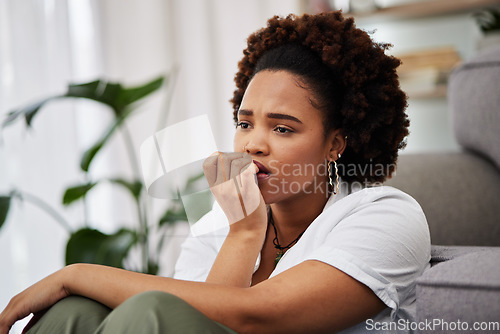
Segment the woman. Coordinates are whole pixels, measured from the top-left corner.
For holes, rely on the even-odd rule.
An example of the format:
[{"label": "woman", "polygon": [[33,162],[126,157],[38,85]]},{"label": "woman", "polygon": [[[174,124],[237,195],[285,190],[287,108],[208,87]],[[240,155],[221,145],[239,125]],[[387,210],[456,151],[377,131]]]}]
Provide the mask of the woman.
[{"label": "woman", "polygon": [[217,200],[216,206],[198,223],[227,220],[229,227],[197,238],[188,237],[178,262],[175,279],[151,276],[100,266],[84,264],[68,266],[30,287],[15,297],[0,316],[0,334],[6,333],[13,323],[31,313],[35,315],[31,332],[84,332],[88,333],[145,332],[271,333],[348,332],[358,333],[383,327],[406,331],[404,327],[393,325],[413,320],[416,278],[427,268],[430,257],[429,231],[421,208],[411,197],[395,189],[376,185],[392,175],[399,149],[403,147],[409,123],[405,114],[406,96],[400,89],[395,70],[400,61],[383,53],[388,45],[378,45],[337,11],[325,14],[270,18],[267,27],[250,36],[235,79],[237,87],[232,100],[237,128],[234,141],[234,153],[219,153],[208,158],[204,165],[206,177]]}]

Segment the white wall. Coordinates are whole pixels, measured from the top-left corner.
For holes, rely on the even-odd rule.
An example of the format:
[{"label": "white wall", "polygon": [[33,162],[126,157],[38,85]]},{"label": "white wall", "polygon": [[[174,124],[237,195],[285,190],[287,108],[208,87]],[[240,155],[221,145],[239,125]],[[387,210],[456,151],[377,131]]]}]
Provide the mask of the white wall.
[{"label": "white wall", "polygon": [[[71,70],[69,51],[65,46],[69,37],[65,12],[66,8],[64,1],[40,2],[12,1],[0,1],[0,78],[0,115],[2,119],[5,113],[15,106],[27,103],[46,95],[64,92],[64,82]],[[34,129],[28,133],[21,122],[2,132],[3,144],[0,148],[0,193],[4,193],[15,187],[39,196],[48,203],[58,205],[62,195],[61,191],[69,182],[82,180],[78,168],[78,141],[75,135],[75,116],[70,103],[54,103],[50,111],[34,118]],[[5,225],[0,232],[0,309],[5,306],[10,297],[41,277],[61,267],[64,251],[64,241],[68,235],[66,231],[43,212],[26,202],[22,205],[16,201]],[[82,208],[77,206],[62,213],[68,221],[82,216]]]},{"label": "white wall", "polygon": [[[168,108],[164,95],[159,95],[144,104],[130,123],[137,153],[143,140],[159,128],[205,112],[210,117],[219,149],[232,150],[232,114],[229,102],[233,89],[232,80],[248,34],[261,27],[271,15],[298,12],[298,1],[264,0],[124,0],[2,0],[0,4],[0,119],[13,108],[47,95],[64,92],[67,82],[81,82],[104,76],[131,85],[147,81],[178,66],[179,70],[169,116],[165,124],[158,124],[159,115]],[[60,205],[63,188],[84,181],[78,167],[80,155],[100,134],[111,119],[109,112],[90,102],[59,102],[48,106],[34,121],[34,130],[28,133],[21,122],[3,131],[4,146],[0,146],[0,194],[6,194],[13,186],[29,191],[41,197],[63,214],[74,228],[82,226],[83,208],[78,205],[67,210]],[[15,204],[0,235],[0,309],[4,308],[13,295],[64,265],[64,249],[68,234],[49,217],[33,206]],[[102,186],[89,196],[88,218],[93,226],[110,233],[125,221],[133,225],[135,214],[126,195],[114,192],[111,187]],[[131,176],[132,170],[128,167],[121,141],[117,136],[93,165],[91,175],[96,178],[112,175]],[[171,240],[171,249],[187,232],[181,228],[173,233],[179,240]],[[20,333],[24,321],[13,328],[12,333]],[[173,268],[167,267],[163,273],[170,274]]]},{"label": "white wall", "polygon": [[[391,53],[396,55],[429,48],[447,46],[452,46],[456,49],[463,60],[467,60],[476,53],[476,46],[481,36],[480,32],[470,13],[385,22],[374,22],[364,24],[362,20],[358,26],[368,31],[376,30],[373,36],[376,41],[393,43]],[[414,98],[410,97],[407,111],[411,122],[407,148],[401,153],[436,152],[459,149],[451,129],[447,98]]]}]

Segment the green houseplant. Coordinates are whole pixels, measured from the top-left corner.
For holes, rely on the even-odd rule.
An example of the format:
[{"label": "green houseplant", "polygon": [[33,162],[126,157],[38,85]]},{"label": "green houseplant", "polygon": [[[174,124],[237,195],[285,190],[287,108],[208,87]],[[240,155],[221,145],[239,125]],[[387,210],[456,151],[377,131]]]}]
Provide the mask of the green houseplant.
[{"label": "green houseplant", "polygon": [[493,7],[491,8],[484,8],[473,13],[473,18],[475,19],[476,23],[483,34],[482,38],[478,41],[477,46],[479,50],[485,49],[494,46],[500,46],[500,7]]},{"label": "green houseplant", "polygon": [[477,11],[473,15],[481,31],[486,34],[492,32],[496,31],[500,31],[500,8],[484,8],[484,9]]},{"label": "green houseplant", "polygon": [[[86,175],[86,179],[90,181],[89,168],[92,162],[113,135],[118,131],[122,135],[132,168],[136,174],[133,179],[114,178],[94,180],[81,184],[74,185],[65,190],[62,203],[67,206],[85,198],[86,195],[101,183],[110,182],[119,186],[131,195],[137,208],[137,225],[137,229],[121,228],[113,234],[106,234],[96,229],[87,226],[74,230],[69,223],[41,198],[18,189],[12,189],[8,194],[0,194],[0,228],[6,222],[9,210],[13,201],[22,200],[38,206],[60,223],[63,228],[67,229],[70,235],[67,241],[65,259],[67,264],[80,262],[100,264],[123,268],[125,259],[134,245],[141,249],[141,268],[125,268],[155,275],[159,269],[159,261],[158,256],[164,243],[165,235],[160,238],[156,245],[150,245],[149,230],[151,223],[147,221],[147,194],[139,170],[138,161],[132,145],[131,136],[125,121],[136,111],[138,102],[159,90],[164,84],[166,77],[160,77],[137,87],[125,87],[119,83],[98,80],[86,83],[68,85],[66,94],[47,97],[37,102],[11,111],[3,122],[2,127],[8,126],[19,120],[24,118],[27,127],[31,127],[34,118],[51,100],[66,98],[78,98],[89,99],[105,105],[113,112],[114,118],[108,128],[96,142],[83,153],[80,162],[80,168]],[[179,199],[172,199],[164,214],[156,224],[159,228],[177,221],[187,221],[187,217],[182,204]],[[194,176],[187,180],[185,187],[189,188],[201,178],[202,174]],[[149,253],[151,248],[156,249],[156,254]]]}]

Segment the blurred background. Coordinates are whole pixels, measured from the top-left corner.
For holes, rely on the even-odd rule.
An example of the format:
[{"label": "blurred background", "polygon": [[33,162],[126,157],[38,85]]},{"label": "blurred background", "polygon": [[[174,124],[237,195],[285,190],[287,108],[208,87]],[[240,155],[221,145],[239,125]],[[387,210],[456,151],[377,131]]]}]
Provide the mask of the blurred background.
[{"label": "blurred background", "polygon": [[[233,90],[233,78],[248,35],[264,25],[272,15],[311,13],[341,8],[348,15],[354,16],[358,26],[372,33],[374,40],[394,44],[389,53],[402,57],[404,64],[400,69],[401,84],[409,95],[410,137],[404,154],[459,150],[452,134],[447,108],[446,79],[452,68],[499,39],[482,31],[477,16],[481,9],[499,5],[499,1],[445,0],[354,0],[348,1],[262,0],[0,0],[0,124],[11,110],[49,95],[64,94],[68,83],[82,83],[100,78],[132,86],[142,84],[164,74],[168,79],[162,87],[144,101],[127,121],[134,150],[138,156],[141,143],[159,129],[195,116],[207,113],[219,150],[232,151],[233,124],[230,100]],[[135,209],[128,194],[117,192],[112,184],[104,184],[87,195],[84,202],[65,207],[61,204],[64,189],[73,184],[111,176],[130,177],[137,173],[129,165],[126,151],[119,136],[112,136],[87,174],[79,168],[80,155],[104,132],[114,115],[102,105],[88,100],[65,99],[52,102],[34,119],[30,130],[21,121],[0,130],[0,197],[15,188],[36,196],[58,211],[74,230],[86,224],[105,233],[112,233],[122,226],[134,226]],[[10,209],[0,234],[0,309],[4,308],[11,297],[33,283],[64,266],[68,231],[44,211],[24,201],[11,201]],[[171,224],[162,253],[159,275],[171,275],[178,248],[188,230],[185,224]],[[152,215],[157,214],[164,201],[151,199]],[[12,332],[21,332],[22,322]]]}]

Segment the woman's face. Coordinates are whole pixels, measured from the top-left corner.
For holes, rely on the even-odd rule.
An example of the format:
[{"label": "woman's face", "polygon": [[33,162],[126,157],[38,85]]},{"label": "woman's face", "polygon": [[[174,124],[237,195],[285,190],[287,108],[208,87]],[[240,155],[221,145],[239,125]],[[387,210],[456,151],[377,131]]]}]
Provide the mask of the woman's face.
[{"label": "woman's face", "polygon": [[299,77],[286,71],[268,71],[264,70],[256,74],[249,84],[243,98],[238,114],[238,122],[234,142],[234,151],[239,152],[248,152],[260,170],[257,176],[259,187],[266,203],[271,204],[295,199],[312,194],[327,194],[327,181],[326,162],[330,154],[331,136],[325,139],[322,114],[310,103],[314,96],[299,79]]}]

